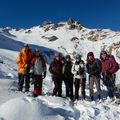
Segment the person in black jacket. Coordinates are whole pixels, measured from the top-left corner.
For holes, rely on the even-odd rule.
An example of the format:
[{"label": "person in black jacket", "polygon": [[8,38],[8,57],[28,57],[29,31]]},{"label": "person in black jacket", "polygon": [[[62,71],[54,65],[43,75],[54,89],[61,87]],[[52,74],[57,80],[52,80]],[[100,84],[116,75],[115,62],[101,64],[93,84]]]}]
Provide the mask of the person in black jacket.
[{"label": "person in black jacket", "polygon": [[62,97],[62,71],[63,67],[62,58],[60,53],[56,53],[55,56],[55,57],[51,64],[50,65],[49,70],[52,75],[52,79],[54,82],[54,84],[53,95],[57,96]]},{"label": "person in black jacket", "polygon": [[93,91],[94,87],[94,83],[95,83],[97,90],[98,94],[98,98],[101,99],[102,97],[102,92],[100,86],[100,79],[101,69],[102,65],[101,67],[101,61],[99,59],[95,59],[94,56],[93,52],[89,52],[87,55],[87,65],[86,63],[87,72],[89,75],[89,81],[90,93],[90,97],[92,101],[94,98],[94,94],[93,96],[94,90]]},{"label": "person in black jacket", "polygon": [[70,55],[66,55],[65,60],[63,66],[63,79],[65,83],[66,89],[66,97],[70,97],[71,100],[73,100],[73,75],[71,71],[71,70],[73,63],[72,64]]}]

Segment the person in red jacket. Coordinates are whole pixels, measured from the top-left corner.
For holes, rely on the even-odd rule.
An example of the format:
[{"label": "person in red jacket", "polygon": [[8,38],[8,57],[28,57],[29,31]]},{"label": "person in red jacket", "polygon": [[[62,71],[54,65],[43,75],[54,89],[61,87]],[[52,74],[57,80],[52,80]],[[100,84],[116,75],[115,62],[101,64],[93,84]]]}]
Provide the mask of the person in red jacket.
[{"label": "person in red jacket", "polygon": [[106,86],[108,90],[108,94],[112,101],[113,99],[114,101],[114,90],[115,82],[113,77],[113,73],[114,75],[116,71],[116,62],[114,58],[109,56],[106,51],[101,51],[100,56],[102,64],[102,71],[103,81]]},{"label": "person in red jacket", "polygon": [[34,85],[33,96],[36,97],[39,95],[42,95],[42,82],[43,80],[46,76],[46,65],[45,61],[43,57],[40,53],[39,49],[37,47],[35,50],[35,54],[31,62],[33,69],[33,81]]}]

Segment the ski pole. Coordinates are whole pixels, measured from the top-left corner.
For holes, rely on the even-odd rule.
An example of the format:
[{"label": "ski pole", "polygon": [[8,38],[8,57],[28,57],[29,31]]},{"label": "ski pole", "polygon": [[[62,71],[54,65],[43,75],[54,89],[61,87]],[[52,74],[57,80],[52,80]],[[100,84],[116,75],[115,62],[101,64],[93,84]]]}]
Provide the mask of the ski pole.
[{"label": "ski pole", "polygon": [[[100,81],[101,79],[100,83],[102,84],[100,84],[102,88],[102,92],[103,90],[103,86],[104,86],[103,82],[103,78],[100,77]],[[101,81],[102,81],[102,82],[101,83]]]},{"label": "ski pole", "polygon": [[[12,84],[9,86],[8,91],[9,91],[16,82],[16,80],[14,80]],[[24,76],[23,74],[18,84],[18,88],[19,86],[19,84],[23,81],[21,80],[25,77]],[[18,78],[17,80],[19,80]]]},{"label": "ski pole", "polygon": [[[118,97],[120,98],[120,94],[118,90],[115,85],[115,83],[114,83],[112,78],[110,78],[111,82],[113,86],[113,92],[116,97],[116,93]],[[119,94],[117,94],[117,93],[118,93]]]}]

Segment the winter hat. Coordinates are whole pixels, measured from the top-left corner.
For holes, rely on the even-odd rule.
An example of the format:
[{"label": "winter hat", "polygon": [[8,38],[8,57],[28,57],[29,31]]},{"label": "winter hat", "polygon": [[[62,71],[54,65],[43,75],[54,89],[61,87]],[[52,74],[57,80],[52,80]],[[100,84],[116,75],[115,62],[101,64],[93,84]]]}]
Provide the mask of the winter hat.
[{"label": "winter hat", "polygon": [[67,56],[64,58],[68,59],[66,58],[71,58],[70,55],[65,55]]},{"label": "winter hat", "polygon": [[101,53],[101,55],[106,54],[107,56],[107,51],[103,51],[105,50],[101,51],[100,55]]},{"label": "winter hat", "polygon": [[81,55],[79,54],[78,53],[75,57],[75,59],[81,59]]},{"label": "winter hat", "polygon": [[60,53],[56,53],[55,56],[56,57],[61,57],[61,54]]},{"label": "winter hat", "polygon": [[37,48],[36,47],[34,51],[36,52],[40,52],[41,51]]},{"label": "winter hat", "polygon": [[24,47],[29,47],[27,43],[26,44],[25,42]]}]

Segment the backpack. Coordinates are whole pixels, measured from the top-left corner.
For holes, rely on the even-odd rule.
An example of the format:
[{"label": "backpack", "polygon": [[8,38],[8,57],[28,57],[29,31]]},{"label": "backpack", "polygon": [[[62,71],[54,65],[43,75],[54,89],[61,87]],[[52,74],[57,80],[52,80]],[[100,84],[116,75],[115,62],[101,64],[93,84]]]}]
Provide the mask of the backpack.
[{"label": "backpack", "polygon": [[119,64],[118,63],[117,61],[116,63],[116,68],[115,72],[117,72],[120,68]]},{"label": "backpack", "polygon": [[114,56],[109,56],[110,64],[110,68],[112,65],[112,63],[111,62],[113,58],[115,61],[115,68],[114,72],[117,72],[120,68],[120,67],[118,63],[115,59]]},{"label": "backpack", "polygon": [[98,69],[99,73],[100,73],[102,69],[102,65],[100,60],[96,58],[95,59],[95,63],[96,63],[99,70]]}]

